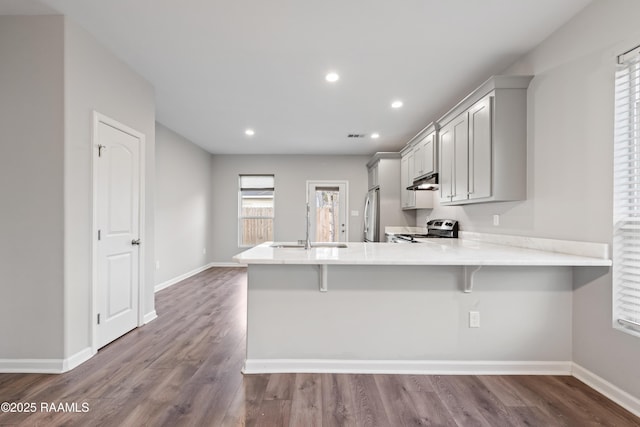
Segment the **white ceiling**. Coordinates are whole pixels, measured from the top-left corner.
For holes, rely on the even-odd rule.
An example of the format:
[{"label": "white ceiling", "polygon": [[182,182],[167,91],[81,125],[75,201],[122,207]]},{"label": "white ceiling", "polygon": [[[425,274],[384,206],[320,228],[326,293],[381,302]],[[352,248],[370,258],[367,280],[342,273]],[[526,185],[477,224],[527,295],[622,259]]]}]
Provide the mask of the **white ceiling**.
[{"label": "white ceiling", "polygon": [[[0,0],[0,14],[46,14],[56,10],[81,25],[155,86],[158,121],[213,153],[369,154],[378,151],[397,151],[414,135],[491,75],[499,73],[585,7],[592,0],[252,0],[108,0]],[[347,139],[347,133],[380,133],[380,139]],[[333,69],[341,75],[336,84],[325,82],[324,75]],[[391,110],[390,102],[401,98],[404,108]],[[246,127],[256,130],[252,138],[243,134]]]}]

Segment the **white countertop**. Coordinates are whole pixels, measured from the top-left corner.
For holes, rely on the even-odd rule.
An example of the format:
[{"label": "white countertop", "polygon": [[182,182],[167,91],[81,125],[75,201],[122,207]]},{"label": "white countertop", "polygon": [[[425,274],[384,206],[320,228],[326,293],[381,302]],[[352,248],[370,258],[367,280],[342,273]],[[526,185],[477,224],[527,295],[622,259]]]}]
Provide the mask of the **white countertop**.
[{"label": "white countertop", "polygon": [[264,243],[234,256],[233,260],[242,264],[325,264],[348,265],[430,265],[521,266],[612,266],[611,259],[582,256],[509,246],[464,239],[420,239],[425,243],[417,244],[375,243],[347,242],[348,248],[315,248],[308,250],[300,248],[271,248],[272,241]]}]

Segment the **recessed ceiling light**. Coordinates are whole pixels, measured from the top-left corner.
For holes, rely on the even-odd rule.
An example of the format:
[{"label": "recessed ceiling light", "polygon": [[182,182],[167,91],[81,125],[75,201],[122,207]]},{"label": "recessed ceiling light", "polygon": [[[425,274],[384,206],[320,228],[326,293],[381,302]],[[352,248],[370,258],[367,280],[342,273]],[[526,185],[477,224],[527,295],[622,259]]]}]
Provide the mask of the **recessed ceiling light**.
[{"label": "recessed ceiling light", "polygon": [[329,72],[325,77],[325,79],[329,82],[333,82],[331,83],[338,81],[340,77],[339,76],[338,74],[334,72]]},{"label": "recessed ceiling light", "polygon": [[255,133],[253,129],[247,129],[246,131],[245,129],[245,134],[248,136],[253,136]]},{"label": "recessed ceiling light", "polygon": [[371,136],[372,139],[377,139],[381,136],[377,133],[372,133]]},{"label": "recessed ceiling light", "polygon": [[403,106],[403,102],[399,100],[397,100],[392,102],[391,107],[395,109],[401,108]]}]

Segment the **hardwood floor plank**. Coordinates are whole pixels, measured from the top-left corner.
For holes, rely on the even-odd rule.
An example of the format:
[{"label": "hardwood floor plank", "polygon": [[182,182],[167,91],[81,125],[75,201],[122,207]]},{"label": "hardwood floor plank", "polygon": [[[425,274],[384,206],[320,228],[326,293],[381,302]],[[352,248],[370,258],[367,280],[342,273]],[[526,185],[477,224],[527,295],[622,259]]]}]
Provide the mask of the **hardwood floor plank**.
[{"label": "hardwood floor plank", "polygon": [[277,400],[263,400],[255,426],[258,427],[263,427],[286,426],[290,425],[290,417],[292,401],[290,400],[283,400],[281,399]]},{"label": "hardwood floor plank", "polygon": [[518,426],[519,424],[517,419],[501,401],[488,389],[484,385],[480,380],[478,376],[458,376],[456,379],[462,386],[470,402],[476,406],[481,415],[493,426]]},{"label": "hardwood floor plank", "polygon": [[559,427],[567,425],[561,421],[550,416],[536,407],[527,407],[517,406],[510,408],[510,411],[518,422],[518,425],[529,426]]},{"label": "hardwood floor plank", "polygon": [[501,401],[503,405],[510,407],[525,407],[528,405],[520,395],[515,387],[513,387],[512,382],[501,376],[480,376],[479,378],[483,385],[493,393]]},{"label": "hardwood floor plank", "polygon": [[526,376],[519,387],[524,387],[536,393],[537,397],[536,406],[542,409],[563,425],[571,426],[588,425],[595,425],[588,415],[584,413],[582,408],[574,406],[574,397],[566,395],[564,391],[556,386],[553,377]]},{"label": "hardwood floor plank", "polygon": [[228,426],[246,426],[251,427],[255,425],[260,415],[261,406],[264,399],[265,393],[269,379],[267,375],[246,375],[243,379],[242,384],[235,393],[235,398],[227,410],[221,425]]},{"label": "hardwood floor plank", "polygon": [[321,374],[322,392],[322,406],[323,414],[322,419],[324,427],[341,426],[353,426],[357,425],[355,417],[355,403],[354,398],[348,377],[345,375]]},{"label": "hardwood floor plank", "polygon": [[139,404],[130,412],[120,419],[119,423],[127,424],[144,423],[151,425],[159,425],[167,408],[177,401],[181,393],[183,386],[197,369],[192,365],[179,365],[170,370],[165,370],[162,379],[151,387],[146,389],[143,396],[130,395],[132,400],[137,400]]},{"label": "hardwood floor plank", "polygon": [[[612,402],[600,394],[589,388],[586,385],[575,378],[567,376],[550,377],[548,383],[553,385],[553,391],[548,392],[557,397],[564,396],[564,407],[570,411],[568,417],[574,419],[576,410],[581,413],[580,417],[595,425],[604,425],[609,424],[619,426],[637,426],[635,416]],[[537,383],[541,384],[538,378]]]},{"label": "hardwood floor plank", "polygon": [[319,374],[297,374],[295,381],[294,391],[291,408],[290,426],[295,427],[318,427],[322,426],[322,407],[321,380]]},{"label": "hardwood floor plank", "polygon": [[0,374],[0,402],[89,403],[88,413],[44,411],[33,413],[0,413],[0,425],[41,426],[173,426],[349,426],[454,425],[507,426],[640,426],[640,419],[573,377],[533,376],[458,376],[307,374],[242,375],[240,371],[245,358],[246,304],[246,270],[242,268],[212,268],[156,294],[157,320],[134,330],[103,348],[91,359],[70,372],[58,375],[36,374]]},{"label": "hardwood floor plank", "polygon": [[354,409],[356,421],[359,426],[376,426],[391,425],[386,413],[382,400],[373,375],[350,375],[346,377],[350,383],[352,393],[354,397]]},{"label": "hardwood floor plank", "polygon": [[269,380],[265,394],[265,400],[292,400],[295,381],[295,374],[270,374]]},{"label": "hardwood floor plank", "polygon": [[376,375],[374,379],[380,393],[387,416],[392,425],[402,426],[413,425],[427,425],[416,413],[416,409],[408,392],[397,376],[387,375]]},{"label": "hardwood floor plank", "polygon": [[374,378],[379,389],[388,418],[392,425],[405,426],[456,426],[455,422],[449,412],[440,401],[434,392],[418,392],[410,389],[416,383],[406,376],[400,375],[376,375]]},{"label": "hardwood floor plank", "polygon": [[431,377],[427,375],[403,375],[404,384],[407,390],[417,392],[435,392]]},{"label": "hardwood floor plank", "polygon": [[461,426],[471,425],[491,427],[491,425],[482,415],[479,409],[472,402],[475,400],[470,396],[470,392],[466,389],[466,385],[454,376],[435,376],[433,381],[436,393],[451,414],[457,424]]},{"label": "hardwood floor plank", "polygon": [[553,379],[564,384],[568,387],[567,393],[574,394],[578,394],[584,402],[583,405],[589,406],[589,410],[594,412],[594,418],[603,420],[603,422],[613,422],[619,425],[633,425],[639,421],[637,417],[619,405],[604,396],[576,378],[567,376],[560,376]]}]

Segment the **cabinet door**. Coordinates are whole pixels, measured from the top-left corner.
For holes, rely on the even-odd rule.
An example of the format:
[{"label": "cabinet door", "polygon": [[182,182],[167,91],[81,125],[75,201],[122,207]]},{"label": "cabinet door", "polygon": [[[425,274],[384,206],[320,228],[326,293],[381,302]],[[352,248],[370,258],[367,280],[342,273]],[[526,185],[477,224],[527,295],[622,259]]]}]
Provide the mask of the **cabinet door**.
[{"label": "cabinet door", "polygon": [[402,208],[407,208],[408,204],[409,190],[406,190],[409,184],[408,183],[409,170],[408,165],[408,156],[404,155],[401,159],[401,175],[400,180],[401,192],[400,190],[401,196],[401,204]]},{"label": "cabinet door", "polygon": [[[407,186],[413,184],[414,174],[415,176],[414,167],[415,153],[412,151],[408,153],[407,158],[408,173],[407,176]],[[405,190],[407,194],[407,207],[411,208],[415,207],[415,199],[416,201],[415,191],[407,190],[405,185]]]},{"label": "cabinet door", "polygon": [[412,179],[415,179],[423,175],[424,165],[423,167],[424,151],[424,144],[423,146],[424,139],[418,142],[413,150],[413,170]]},{"label": "cabinet door", "polygon": [[469,140],[468,144],[469,148],[469,187],[468,191],[470,199],[490,198],[492,194],[492,115],[492,105],[493,97],[487,96],[474,105],[469,111]]},{"label": "cabinet door", "polygon": [[370,189],[375,187],[379,185],[378,173],[379,167],[379,163],[376,163],[368,169],[368,188]]},{"label": "cabinet door", "polygon": [[440,199],[441,203],[446,203],[450,202],[453,194],[454,155],[453,127],[453,123],[450,123],[441,129],[439,137],[440,169],[439,175]]},{"label": "cabinet door", "polygon": [[436,135],[434,131],[424,139],[422,144],[423,148],[422,153],[422,171],[421,175],[432,174],[435,170],[435,148],[436,144],[435,137]]},{"label": "cabinet door", "polygon": [[452,121],[452,129],[453,151],[454,160],[453,175],[453,193],[451,199],[453,201],[467,200],[468,196],[468,116],[465,112]]}]

